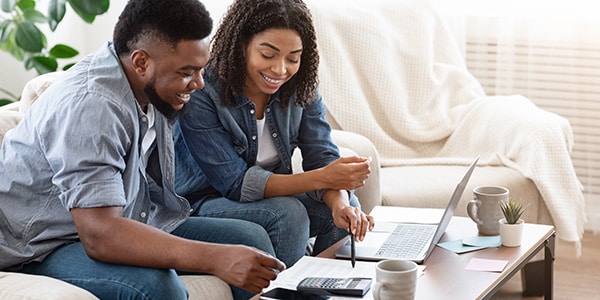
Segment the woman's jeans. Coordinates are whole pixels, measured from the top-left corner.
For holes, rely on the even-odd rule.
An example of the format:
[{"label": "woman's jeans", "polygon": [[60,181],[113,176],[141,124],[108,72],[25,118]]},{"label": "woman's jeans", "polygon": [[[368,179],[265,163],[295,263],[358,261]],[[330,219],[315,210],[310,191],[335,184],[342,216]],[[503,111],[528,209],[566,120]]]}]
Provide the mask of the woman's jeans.
[{"label": "woman's jeans", "polygon": [[[175,270],[165,269],[157,269],[105,263],[89,258],[80,242],[75,242],[58,248],[41,263],[31,263],[25,266],[21,272],[30,274],[43,275],[59,279],[77,286],[89,291],[100,299],[188,299],[188,294],[186,289]],[[225,244],[242,244],[254,247],[275,255],[270,239],[264,229],[259,225],[241,220],[191,217],[171,233],[184,238],[201,241]],[[254,295],[237,287],[231,287],[235,299],[248,299]]]},{"label": "woman's jeans", "polygon": [[[349,234],[347,230],[338,228],[334,224],[331,211],[324,203],[313,200],[303,194],[292,197],[274,197],[252,202],[239,202],[230,200],[226,198],[216,198],[204,201],[195,214],[201,216],[247,220],[260,225],[266,230],[271,240],[277,257],[289,267],[301,258],[306,252],[309,237],[316,237],[311,255],[315,255],[326,249]],[[354,195],[349,203],[353,206],[360,207],[358,199]]]}]

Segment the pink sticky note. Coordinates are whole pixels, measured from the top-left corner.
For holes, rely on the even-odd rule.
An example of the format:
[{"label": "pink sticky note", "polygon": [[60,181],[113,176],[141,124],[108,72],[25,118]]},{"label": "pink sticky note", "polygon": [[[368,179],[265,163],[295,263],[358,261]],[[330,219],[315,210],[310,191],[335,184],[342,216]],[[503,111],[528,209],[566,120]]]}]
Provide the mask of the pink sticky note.
[{"label": "pink sticky note", "polygon": [[472,258],[466,266],[465,268],[466,270],[483,271],[500,272],[504,269],[508,262],[508,260],[485,259],[477,258]]}]

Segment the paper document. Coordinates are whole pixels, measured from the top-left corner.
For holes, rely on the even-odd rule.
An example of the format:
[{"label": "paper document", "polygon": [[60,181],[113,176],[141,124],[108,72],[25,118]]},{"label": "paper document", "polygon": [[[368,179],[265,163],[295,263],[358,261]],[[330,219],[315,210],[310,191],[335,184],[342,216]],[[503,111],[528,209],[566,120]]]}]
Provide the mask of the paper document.
[{"label": "paper document", "polygon": [[[361,277],[372,278],[375,282],[376,266],[377,262],[367,261],[357,261],[353,269],[349,260],[333,259],[308,256],[304,256],[291,267],[280,273],[275,281],[271,282],[270,286],[263,291],[265,292],[274,288],[279,287],[295,290],[299,282],[306,277],[331,277],[340,278]],[[419,265],[417,277],[420,277],[423,273],[425,266]],[[358,299],[355,297],[341,297],[335,296],[331,299]],[[361,299],[372,299],[371,290]]]},{"label": "paper document", "polygon": [[349,260],[332,259],[308,256],[304,256],[290,268],[280,273],[275,281],[272,282],[268,289],[275,287],[281,287],[295,290],[298,283],[306,277],[339,277],[343,278],[356,277],[360,277],[375,278],[375,270],[376,262],[366,261],[357,261],[353,269]]}]

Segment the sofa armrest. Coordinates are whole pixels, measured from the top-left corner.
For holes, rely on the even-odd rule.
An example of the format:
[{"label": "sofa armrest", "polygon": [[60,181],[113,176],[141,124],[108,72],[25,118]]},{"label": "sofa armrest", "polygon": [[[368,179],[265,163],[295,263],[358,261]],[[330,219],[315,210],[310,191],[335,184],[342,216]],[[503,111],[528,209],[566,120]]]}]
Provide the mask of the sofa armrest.
[{"label": "sofa armrest", "polygon": [[357,155],[363,157],[371,157],[372,159],[370,166],[371,168],[371,173],[366,181],[365,186],[356,190],[356,194],[360,201],[363,211],[369,213],[375,205],[382,205],[381,189],[380,184],[380,166],[378,153],[373,143],[367,138],[359,134],[347,131],[337,130],[332,130],[332,137],[333,141],[340,149],[342,156],[346,156],[343,149],[349,149]]},{"label": "sofa armrest", "polygon": [[[355,133],[338,130],[332,130],[332,140],[339,148],[340,156],[351,156],[355,155],[365,157],[371,157],[371,173],[366,181],[364,186],[356,190],[356,194],[361,204],[363,211],[367,213],[375,206],[382,204],[379,173],[380,173],[380,168],[378,154],[373,143],[365,137]],[[294,152],[292,158],[293,173],[303,172],[302,167],[302,160],[301,151],[297,148]]]},{"label": "sofa armrest", "polygon": [[14,108],[18,108],[18,103],[14,103],[0,107],[0,147],[1,147],[3,139],[7,131],[13,128],[19,123],[22,118],[23,114],[18,111],[18,109],[12,109]]},{"label": "sofa armrest", "polygon": [[59,71],[60,72],[52,72],[43,74],[36,77],[32,79],[26,83],[21,94],[19,110],[24,114],[29,108],[49,86],[63,73]]}]

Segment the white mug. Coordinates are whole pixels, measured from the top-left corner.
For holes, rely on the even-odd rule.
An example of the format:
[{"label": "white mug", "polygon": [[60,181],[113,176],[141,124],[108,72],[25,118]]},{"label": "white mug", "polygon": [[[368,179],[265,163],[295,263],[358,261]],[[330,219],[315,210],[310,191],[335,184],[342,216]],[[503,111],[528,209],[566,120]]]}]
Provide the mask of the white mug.
[{"label": "white mug", "polygon": [[499,186],[478,186],[473,191],[473,199],[467,203],[467,214],[477,225],[479,233],[483,235],[499,235],[499,227],[498,222],[502,217],[502,213],[499,202],[508,200],[509,196],[509,191],[507,188]]},{"label": "white mug", "polygon": [[376,266],[376,279],[374,284],[372,293],[375,300],[413,300],[415,297],[417,278],[417,263],[407,260],[391,259],[379,261]]}]

